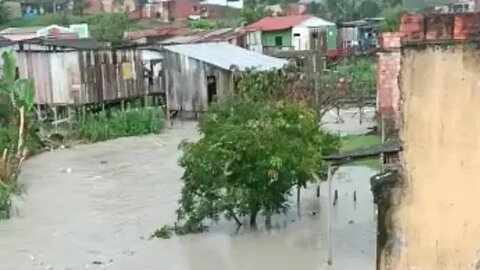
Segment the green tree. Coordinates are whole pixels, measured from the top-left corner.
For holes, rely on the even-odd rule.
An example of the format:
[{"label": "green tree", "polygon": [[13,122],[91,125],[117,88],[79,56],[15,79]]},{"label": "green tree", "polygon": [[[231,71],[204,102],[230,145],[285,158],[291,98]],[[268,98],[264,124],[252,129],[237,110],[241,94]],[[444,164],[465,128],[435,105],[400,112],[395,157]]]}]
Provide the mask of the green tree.
[{"label": "green tree", "polygon": [[83,16],[84,14],[85,9],[89,8],[91,5],[91,3],[89,1],[85,0],[74,0],[73,3],[73,14],[79,16]]},{"label": "green tree", "polygon": [[5,5],[3,1],[1,2],[0,3],[0,25],[2,25],[6,23],[10,20],[10,14],[8,9]]},{"label": "green tree", "polygon": [[127,17],[122,13],[102,13],[96,15],[89,19],[88,23],[92,25],[92,36],[100,41],[109,42],[114,46],[120,45],[124,43],[124,32],[128,29],[129,23]]},{"label": "green tree", "polygon": [[252,5],[250,6],[246,6],[242,9],[242,13],[241,14],[243,23],[248,24],[252,23],[259,20],[264,17],[269,15],[270,14],[266,11],[265,6],[261,5]]},{"label": "green tree", "polygon": [[403,9],[397,8],[391,8],[384,10],[381,15],[384,17],[384,20],[380,22],[379,27],[379,31],[382,32],[394,32],[399,31],[400,22],[401,18],[405,11]]},{"label": "green tree", "polygon": [[0,193],[0,219],[9,217],[11,204],[10,197],[22,164],[28,154],[28,150],[26,142],[29,138],[30,133],[28,129],[28,116],[33,107],[33,82],[30,80],[17,78],[15,58],[13,54],[9,52],[3,52],[2,57],[3,62],[0,93],[0,103],[2,106],[0,113]]},{"label": "green tree", "polygon": [[339,144],[338,137],[329,134],[320,129],[318,119],[314,111],[299,103],[292,102],[268,104],[237,96],[232,98],[223,99],[216,102],[200,120],[199,129],[202,136],[199,141],[186,144],[180,163],[185,169],[183,177],[184,185],[180,202],[180,207],[177,212],[180,224],[187,228],[187,232],[202,230],[204,219],[218,220],[223,215],[228,219],[233,219],[241,226],[243,218],[249,216],[250,224],[255,225],[258,213],[264,215],[268,223],[273,214],[284,213],[289,207],[289,197],[293,188],[298,186],[305,187],[315,174],[320,174],[322,169],[322,153],[337,151]]}]

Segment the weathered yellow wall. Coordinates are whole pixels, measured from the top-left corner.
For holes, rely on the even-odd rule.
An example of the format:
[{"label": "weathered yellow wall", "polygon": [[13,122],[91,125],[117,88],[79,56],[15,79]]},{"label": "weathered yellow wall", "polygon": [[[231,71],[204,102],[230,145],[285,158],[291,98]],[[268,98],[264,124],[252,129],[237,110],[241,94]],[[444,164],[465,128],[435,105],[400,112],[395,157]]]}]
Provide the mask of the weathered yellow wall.
[{"label": "weathered yellow wall", "polygon": [[383,269],[406,270],[445,270],[480,269],[480,245],[480,50],[468,43],[438,47],[429,44],[427,48],[413,47],[404,48],[402,58],[401,84],[404,126],[400,136],[404,142],[403,161],[403,185],[395,195],[401,199],[393,207],[392,218],[393,230],[390,238],[392,255],[389,260],[383,259]]}]

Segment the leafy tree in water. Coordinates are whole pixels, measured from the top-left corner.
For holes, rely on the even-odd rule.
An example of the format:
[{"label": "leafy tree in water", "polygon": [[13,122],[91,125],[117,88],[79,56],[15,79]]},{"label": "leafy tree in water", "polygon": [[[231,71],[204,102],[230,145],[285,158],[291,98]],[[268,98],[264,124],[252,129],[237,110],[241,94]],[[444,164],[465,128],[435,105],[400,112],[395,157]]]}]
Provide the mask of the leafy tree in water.
[{"label": "leafy tree in water", "polygon": [[183,177],[184,182],[178,215],[179,221],[191,231],[197,231],[203,228],[202,221],[209,219],[216,221],[223,215],[228,219],[233,219],[241,226],[243,217],[248,216],[252,225],[256,224],[257,215],[260,213],[265,216],[268,224],[272,215],[286,212],[288,208],[292,188],[298,186],[305,187],[315,174],[321,173],[322,165],[322,150],[329,152],[336,151],[339,143],[338,138],[319,129],[319,123],[315,113],[304,105],[288,102],[275,105],[270,105],[238,97],[217,101],[200,120],[199,127],[202,137],[199,141],[186,144],[180,163],[185,169]]}]

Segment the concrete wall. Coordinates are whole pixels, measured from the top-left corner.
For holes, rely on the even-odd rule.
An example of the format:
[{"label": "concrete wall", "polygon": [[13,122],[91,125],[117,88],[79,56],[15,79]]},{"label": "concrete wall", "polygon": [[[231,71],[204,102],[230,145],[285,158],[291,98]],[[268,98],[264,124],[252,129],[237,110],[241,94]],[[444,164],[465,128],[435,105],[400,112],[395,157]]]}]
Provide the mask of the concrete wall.
[{"label": "concrete wall", "polygon": [[404,143],[402,156],[403,168],[403,177],[394,192],[392,202],[389,241],[381,258],[381,269],[390,269],[399,270],[414,269],[423,270],[480,269],[480,212],[476,210],[480,202],[480,139],[480,76],[480,49],[478,44],[465,42],[445,45],[421,44],[405,46],[402,50],[401,91],[403,103],[402,107],[404,124],[400,135]]},{"label": "concrete wall", "polygon": [[275,42],[276,37],[280,36],[281,38],[282,36],[282,45],[280,46],[292,46],[292,38],[291,29],[287,29],[289,30],[276,31],[262,32],[262,44],[264,47],[267,46],[277,46]]}]

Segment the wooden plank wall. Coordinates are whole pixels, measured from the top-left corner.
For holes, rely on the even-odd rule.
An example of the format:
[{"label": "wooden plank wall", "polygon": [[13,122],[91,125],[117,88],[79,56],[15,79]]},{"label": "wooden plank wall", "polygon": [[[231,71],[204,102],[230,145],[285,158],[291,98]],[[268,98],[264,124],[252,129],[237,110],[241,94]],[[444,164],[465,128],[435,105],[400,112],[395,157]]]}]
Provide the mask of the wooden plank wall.
[{"label": "wooden plank wall", "polygon": [[[118,50],[53,52],[49,51],[27,51],[17,52],[17,60],[21,77],[34,79],[35,88],[35,103],[43,105],[76,105],[114,102],[142,97],[151,94],[158,94],[164,92],[162,73],[153,74],[153,81],[144,76],[144,63],[141,50],[133,48]],[[159,52],[157,57],[161,58]]]},{"label": "wooden plank wall", "polygon": [[206,110],[208,106],[207,77],[212,75],[216,77],[217,87],[217,93],[219,96],[228,94],[233,92],[233,84],[231,71],[223,69],[195,59],[172,52],[164,51],[164,60],[165,66],[164,70],[165,78],[165,88],[167,92],[167,99],[168,109],[171,111],[196,112],[201,112]]}]

